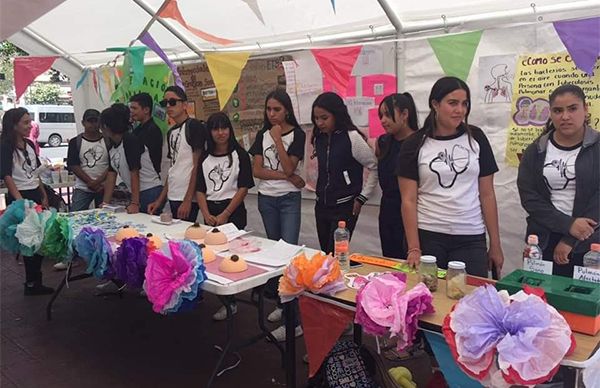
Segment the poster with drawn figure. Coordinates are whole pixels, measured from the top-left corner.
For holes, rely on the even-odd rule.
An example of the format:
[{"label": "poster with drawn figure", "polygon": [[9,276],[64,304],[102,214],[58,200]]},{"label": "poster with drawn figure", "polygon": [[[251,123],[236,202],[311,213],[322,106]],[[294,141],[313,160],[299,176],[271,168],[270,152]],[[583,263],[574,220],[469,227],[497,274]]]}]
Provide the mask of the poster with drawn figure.
[{"label": "poster with drawn figure", "polygon": [[507,164],[514,167],[518,166],[524,150],[541,134],[546,123],[551,116],[548,99],[551,92],[559,86],[567,83],[578,85],[584,91],[590,117],[590,125],[596,129],[600,123],[600,61],[597,62],[593,76],[589,76],[577,69],[567,51],[562,53],[521,55],[516,62],[515,75],[512,89],[511,116],[509,123],[505,160]]},{"label": "poster with drawn figure", "polygon": [[379,45],[363,45],[360,53],[356,61],[352,71],[352,75],[359,76],[373,74],[379,74],[384,72],[384,59],[383,46]]},{"label": "poster with drawn figure", "polygon": [[359,127],[369,127],[369,109],[375,107],[375,99],[371,97],[349,97],[344,100],[353,123]]},{"label": "poster with drawn figure", "polygon": [[496,103],[510,103],[512,98],[512,87],[514,80],[516,57],[512,55],[498,55],[496,56],[484,56],[479,59],[479,80],[480,88],[479,92],[483,103],[489,104]]}]

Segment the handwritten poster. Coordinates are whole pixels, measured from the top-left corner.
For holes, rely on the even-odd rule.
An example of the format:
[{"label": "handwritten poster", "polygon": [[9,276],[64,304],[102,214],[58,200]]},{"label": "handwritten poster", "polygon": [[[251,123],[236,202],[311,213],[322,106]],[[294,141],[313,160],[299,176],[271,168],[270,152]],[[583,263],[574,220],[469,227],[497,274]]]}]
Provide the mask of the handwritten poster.
[{"label": "handwritten poster", "polygon": [[573,278],[579,280],[587,281],[596,283],[600,283],[600,270],[598,269],[591,268],[580,266],[574,266],[574,271]]},{"label": "handwritten poster", "polygon": [[366,97],[374,97],[376,105],[379,105],[382,100],[389,94],[396,93],[397,89],[397,79],[395,75],[389,74],[373,74],[362,77],[362,95]]},{"label": "handwritten poster", "polygon": [[479,82],[481,102],[486,104],[501,103],[510,103],[512,98],[513,82],[515,73],[516,57],[513,55],[498,55],[496,56],[484,56],[479,58]]},{"label": "handwritten poster", "polygon": [[552,275],[553,269],[553,262],[549,261],[541,260],[537,259],[525,258],[523,264],[523,269],[527,271],[543,274]]},{"label": "handwritten poster", "polygon": [[375,106],[374,98],[370,97],[349,97],[344,100],[353,123],[359,127],[365,127],[369,126],[369,109]]},{"label": "handwritten poster", "polygon": [[550,112],[548,99],[551,92],[557,87],[566,83],[570,83],[580,86],[586,95],[586,100],[591,118],[591,126],[597,128],[600,120],[600,61],[596,64],[594,75],[590,77],[575,67],[569,54],[564,52],[560,53],[541,55],[526,55],[518,57],[514,80],[511,113],[506,151],[506,163],[511,166],[518,166],[520,158],[525,148],[535,140],[541,133],[545,124],[550,117]]},{"label": "handwritten poster", "polygon": [[353,68],[352,74],[356,76],[360,75],[377,74],[383,73],[384,67],[384,58],[383,47],[380,45],[363,45]]}]

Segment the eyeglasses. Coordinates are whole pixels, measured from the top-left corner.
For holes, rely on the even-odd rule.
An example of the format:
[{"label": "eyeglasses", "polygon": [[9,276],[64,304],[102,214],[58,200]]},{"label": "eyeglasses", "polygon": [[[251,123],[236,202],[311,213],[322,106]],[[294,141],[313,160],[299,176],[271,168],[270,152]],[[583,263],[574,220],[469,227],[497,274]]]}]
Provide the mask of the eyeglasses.
[{"label": "eyeglasses", "polygon": [[171,106],[175,106],[178,102],[182,102],[186,100],[180,99],[171,98],[169,99],[165,99],[160,101],[160,106],[162,107],[166,107],[167,105]]},{"label": "eyeglasses", "polygon": [[94,123],[98,122],[98,118],[96,117],[89,117],[91,118],[87,118],[85,121],[92,123]]}]

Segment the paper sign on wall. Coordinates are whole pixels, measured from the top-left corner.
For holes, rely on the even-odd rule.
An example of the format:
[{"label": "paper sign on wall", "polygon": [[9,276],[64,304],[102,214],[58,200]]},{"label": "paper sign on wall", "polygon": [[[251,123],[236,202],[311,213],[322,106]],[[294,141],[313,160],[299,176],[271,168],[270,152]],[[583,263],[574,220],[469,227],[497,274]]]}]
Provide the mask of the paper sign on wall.
[{"label": "paper sign on wall", "polygon": [[524,270],[536,273],[552,275],[553,269],[553,262],[543,260],[526,258],[524,259],[523,268]]},{"label": "paper sign on wall", "polygon": [[383,65],[384,62],[383,47],[379,45],[364,45],[357,59],[353,69],[352,74],[356,76],[359,75],[378,74],[383,73],[384,66]]},{"label": "paper sign on wall", "polygon": [[369,109],[368,118],[369,116],[369,138],[378,138],[380,135],[385,134],[385,130],[381,124],[378,113],[378,108]]},{"label": "paper sign on wall", "polygon": [[374,106],[374,98],[370,97],[349,97],[344,100],[353,123],[359,127],[365,127],[369,126],[369,109]]},{"label": "paper sign on wall", "polygon": [[396,76],[389,74],[375,74],[362,77],[362,95],[366,97],[375,97],[375,104],[379,105],[385,96],[396,92],[397,89]]},{"label": "paper sign on wall", "polygon": [[577,280],[581,280],[596,283],[600,283],[600,270],[587,267],[579,266],[574,266],[574,271],[573,278]]}]

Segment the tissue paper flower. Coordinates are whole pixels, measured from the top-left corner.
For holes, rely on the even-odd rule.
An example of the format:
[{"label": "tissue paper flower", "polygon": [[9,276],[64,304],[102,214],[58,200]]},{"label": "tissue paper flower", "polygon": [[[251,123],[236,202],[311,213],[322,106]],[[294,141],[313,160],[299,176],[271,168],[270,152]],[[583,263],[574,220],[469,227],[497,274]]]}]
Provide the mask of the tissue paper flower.
[{"label": "tissue paper flower", "polygon": [[0,244],[3,250],[14,254],[19,253],[20,245],[18,240],[15,235],[17,227],[25,218],[25,206],[30,207],[32,201],[20,199],[13,202],[8,206],[0,218]]},{"label": "tissue paper flower", "polygon": [[101,279],[111,279],[113,274],[112,268],[113,250],[103,230],[95,227],[83,227],[74,241],[75,248],[79,257],[83,258],[87,264],[86,273],[91,274],[95,277]]},{"label": "tissue paper flower", "polygon": [[36,206],[25,207],[25,216],[23,220],[16,228],[15,236],[20,244],[20,253],[24,256],[33,256],[41,248],[44,238],[46,225],[54,216],[52,211],[44,210],[40,207]]},{"label": "tissue paper flower", "polygon": [[73,250],[72,246],[73,240],[73,232],[70,219],[60,214],[58,214],[47,222],[45,231],[44,240],[41,247],[40,253],[47,257],[50,257],[60,261],[71,261]]},{"label": "tissue paper flower", "polygon": [[320,253],[315,254],[309,261],[304,253],[294,258],[284,270],[284,275],[280,278],[279,289],[280,298],[283,303],[290,301],[299,295],[305,290],[315,293],[332,295],[346,288],[338,261],[330,255],[324,255]]},{"label": "tissue paper flower", "polygon": [[153,310],[158,313],[165,314],[179,311],[185,302],[195,300],[201,292],[200,286],[206,279],[206,275],[200,248],[195,243],[186,240],[178,242],[170,241],[169,246],[171,258],[158,251],[154,251],[149,255],[145,273],[144,289],[149,300],[153,305]]},{"label": "tissue paper flower", "polygon": [[147,239],[143,237],[133,237],[125,239],[117,249],[114,260],[114,264],[115,278],[122,281],[132,288],[141,288],[143,284],[148,255],[147,246]]},{"label": "tissue paper flower", "polygon": [[570,327],[562,316],[551,306],[538,296],[521,291],[509,298],[507,291],[497,291],[493,286],[487,285],[479,288],[459,301],[444,321],[443,330],[444,335],[458,364],[466,373],[480,381],[489,377],[490,370],[497,356],[499,371],[505,381],[512,384],[529,385],[539,384],[548,380],[555,374],[562,359],[574,350],[574,340]]}]

